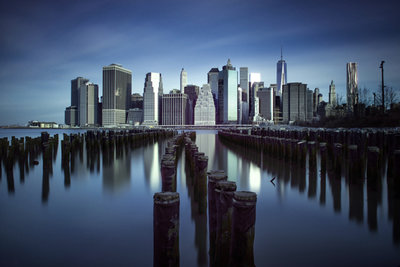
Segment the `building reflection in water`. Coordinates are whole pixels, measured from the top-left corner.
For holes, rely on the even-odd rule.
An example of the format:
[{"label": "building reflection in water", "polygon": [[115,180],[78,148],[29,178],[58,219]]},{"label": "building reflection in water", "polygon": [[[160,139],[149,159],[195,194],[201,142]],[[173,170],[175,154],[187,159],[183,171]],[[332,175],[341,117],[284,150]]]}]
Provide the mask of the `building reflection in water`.
[{"label": "building reflection in water", "polygon": [[103,188],[108,192],[115,193],[119,191],[123,188],[130,184],[131,172],[130,157],[130,153],[126,151],[119,152],[118,154],[111,150],[110,152],[103,154],[103,167],[102,171],[103,179]]},{"label": "building reflection in water", "polygon": [[164,153],[159,151],[162,149],[162,145],[161,147],[158,142],[154,142],[156,143],[151,143],[144,147],[143,150],[143,156],[144,172],[146,181],[146,185],[149,186],[152,191],[155,191],[160,190],[161,177],[160,168],[160,156]]},{"label": "building reflection in water", "polygon": [[[250,163],[248,179],[249,183],[249,187],[250,191],[256,192],[257,194],[260,192],[261,182],[261,168],[252,163]],[[248,177],[245,176],[241,178],[243,180]]]}]

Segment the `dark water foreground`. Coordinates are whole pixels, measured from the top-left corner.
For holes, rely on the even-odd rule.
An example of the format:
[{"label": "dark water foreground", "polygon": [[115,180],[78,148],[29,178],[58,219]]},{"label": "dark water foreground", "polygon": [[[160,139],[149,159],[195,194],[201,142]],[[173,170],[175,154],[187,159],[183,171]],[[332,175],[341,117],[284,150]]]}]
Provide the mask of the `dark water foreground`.
[{"label": "dark water foreground", "polygon": [[[153,195],[162,189],[160,166],[167,140],[151,141],[109,154],[91,157],[84,148],[72,158],[73,163],[68,182],[61,162],[61,145],[52,159],[52,169],[47,180],[43,170],[43,156],[38,157],[38,164],[21,170],[17,162],[14,167],[12,191],[3,165],[0,181],[0,266],[111,266],[152,266],[154,260]],[[237,191],[253,191],[257,193],[256,219],[254,247],[254,261],[256,266],[277,265],[295,266],[358,265],[396,266],[400,264],[399,224],[400,208],[399,201],[390,197],[386,175],[382,174],[377,185],[372,188],[367,186],[366,182],[351,184],[345,176],[334,177],[322,168],[319,154],[316,155],[316,164],[310,166],[307,158],[305,166],[291,162],[219,139],[214,131],[198,131],[196,139],[197,148],[208,156],[208,170],[225,169],[229,181],[236,181]],[[177,191],[180,195],[179,218],[179,262],[181,266],[209,265],[209,234],[206,190],[199,190],[186,163],[185,152],[181,151],[177,166]],[[30,132],[20,130],[15,132],[1,131],[0,136],[29,136],[40,135],[40,131]],[[277,178],[271,183],[273,177]]]}]

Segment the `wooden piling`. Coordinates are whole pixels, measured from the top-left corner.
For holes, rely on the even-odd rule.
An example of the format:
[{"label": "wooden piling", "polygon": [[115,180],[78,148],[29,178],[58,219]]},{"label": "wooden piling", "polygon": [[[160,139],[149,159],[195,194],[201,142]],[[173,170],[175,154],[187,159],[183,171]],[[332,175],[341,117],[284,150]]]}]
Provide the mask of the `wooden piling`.
[{"label": "wooden piling", "polygon": [[253,251],[255,232],[256,206],[257,196],[254,192],[239,191],[233,193],[232,229],[232,233],[230,257],[230,266],[255,266],[254,261],[254,255]]},{"label": "wooden piling", "polygon": [[154,194],[153,220],[154,242],[154,251],[153,266],[179,266],[179,206],[180,204],[179,193],[175,192],[161,192]]}]

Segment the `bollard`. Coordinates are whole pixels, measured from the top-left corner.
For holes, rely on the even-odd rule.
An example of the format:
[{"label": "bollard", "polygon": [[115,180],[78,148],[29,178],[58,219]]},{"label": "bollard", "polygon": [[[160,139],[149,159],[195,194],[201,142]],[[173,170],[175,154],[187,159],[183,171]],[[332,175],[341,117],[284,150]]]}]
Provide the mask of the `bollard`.
[{"label": "bollard", "polygon": [[253,251],[255,232],[256,206],[257,194],[253,192],[240,191],[234,192],[233,199],[232,226],[232,233],[230,257],[230,266],[255,266],[254,261],[254,255]]},{"label": "bollard", "polygon": [[153,216],[154,246],[154,258],[153,260],[154,266],[179,266],[179,206],[180,204],[179,193],[173,192],[163,192],[159,193],[155,193],[153,199],[154,199]]},{"label": "bollard", "polygon": [[236,190],[236,183],[228,181],[221,181],[216,183],[215,190],[216,201],[217,215],[216,238],[215,262],[215,266],[228,266],[229,262],[229,255],[231,242],[231,238],[233,201],[233,195]]},{"label": "bollard", "polygon": [[210,243],[209,249],[210,265],[213,266],[215,265],[213,263],[215,259],[215,251],[216,231],[217,220],[216,213],[216,208],[215,187],[216,183],[220,181],[227,181],[227,176],[224,171],[211,171],[206,174],[208,174],[208,200],[209,222],[209,245]]}]

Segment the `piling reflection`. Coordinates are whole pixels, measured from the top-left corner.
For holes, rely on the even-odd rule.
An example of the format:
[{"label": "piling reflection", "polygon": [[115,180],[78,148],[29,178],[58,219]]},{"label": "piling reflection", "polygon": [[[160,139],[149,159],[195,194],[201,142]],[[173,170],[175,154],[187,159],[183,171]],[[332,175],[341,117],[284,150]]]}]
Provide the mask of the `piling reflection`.
[{"label": "piling reflection", "polygon": [[197,262],[198,266],[208,266],[207,247],[207,182],[206,177],[204,171],[199,178],[196,178],[196,172],[191,167],[190,162],[185,155],[185,170],[186,184],[191,206],[191,217],[194,222],[195,226],[195,246],[197,250]]},{"label": "piling reflection", "polygon": [[[400,165],[395,163],[394,157],[400,160],[400,150],[394,150],[387,152],[382,142],[372,140],[369,147],[365,145],[369,137],[362,136],[357,140],[357,134],[348,138],[350,145],[346,146],[341,145],[345,139],[345,135],[335,138],[323,137],[333,143],[329,144],[323,142],[305,141],[298,142],[293,140],[290,142],[286,140],[273,137],[265,137],[266,143],[262,148],[263,154],[263,166],[257,158],[259,150],[251,147],[261,143],[257,141],[250,141],[248,136],[235,133],[220,134],[220,142],[229,150],[254,163],[262,169],[270,173],[271,177],[276,177],[279,183],[290,183],[290,187],[301,192],[305,191],[308,184],[307,195],[310,199],[316,198],[319,189],[319,205],[325,205],[330,194],[334,212],[340,213],[343,205],[348,205],[348,216],[349,220],[363,225],[365,216],[369,231],[377,232],[379,228],[378,221],[378,209],[382,204],[382,184],[387,181],[388,218],[393,221],[393,243],[400,244],[400,225],[399,221],[400,208],[399,203]],[[284,186],[276,186],[279,198]],[[342,195],[344,186],[348,199]],[[389,153],[387,163],[383,153]],[[241,142],[247,142],[248,145],[240,145]],[[292,144],[296,144],[297,149],[293,149]],[[367,215],[363,214],[366,205]],[[385,171],[387,165],[387,176]],[[312,141],[314,137],[309,137]]]}]

